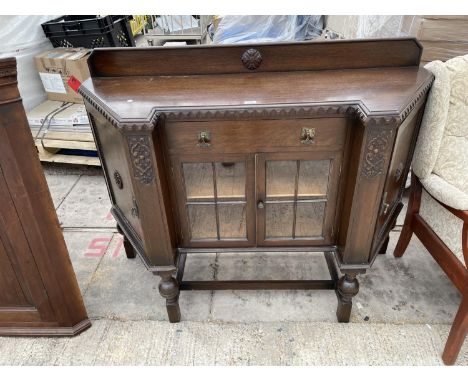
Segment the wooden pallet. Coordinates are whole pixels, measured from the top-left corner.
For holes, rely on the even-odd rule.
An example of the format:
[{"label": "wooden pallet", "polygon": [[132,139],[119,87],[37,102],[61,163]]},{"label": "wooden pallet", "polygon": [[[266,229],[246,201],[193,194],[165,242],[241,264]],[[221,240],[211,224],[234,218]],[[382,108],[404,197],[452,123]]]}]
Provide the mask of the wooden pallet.
[{"label": "wooden pallet", "polygon": [[84,155],[70,155],[58,153],[62,149],[68,149],[81,150],[96,151],[96,147],[93,138],[92,133],[85,132],[81,133],[77,132],[70,133],[66,132],[47,132],[42,139],[36,138],[35,141],[35,145],[38,151],[39,159],[44,162],[50,162],[76,164],[98,166],[102,166],[99,157],[92,157]]}]

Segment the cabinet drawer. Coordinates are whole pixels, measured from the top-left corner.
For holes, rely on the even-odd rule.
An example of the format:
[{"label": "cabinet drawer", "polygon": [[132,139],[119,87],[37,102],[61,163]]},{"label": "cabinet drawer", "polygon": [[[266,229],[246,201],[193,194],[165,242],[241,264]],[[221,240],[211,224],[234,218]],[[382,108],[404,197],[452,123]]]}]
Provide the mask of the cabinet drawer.
[{"label": "cabinet drawer", "polygon": [[172,153],[230,153],[268,152],[277,150],[279,148],[292,151],[303,150],[339,150],[345,145],[347,118],[317,118],[315,119],[276,120],[242,121],[178,122],[168,122],[165,127],[165,134],[169,150]]}]

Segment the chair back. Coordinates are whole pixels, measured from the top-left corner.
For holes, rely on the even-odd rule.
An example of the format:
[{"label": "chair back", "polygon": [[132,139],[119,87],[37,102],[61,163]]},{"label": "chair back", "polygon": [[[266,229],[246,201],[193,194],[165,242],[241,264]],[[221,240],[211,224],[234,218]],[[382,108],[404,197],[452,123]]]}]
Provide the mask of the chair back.
[{"label": "chair back", "polygon": [[437,60],[424,66],[435,75],[434,83],[429,94],[413,161],[413,170],[418,177],[423,179],[434,173],[463,192],[468,193],[468,55],[456,57],[444,63]]}]

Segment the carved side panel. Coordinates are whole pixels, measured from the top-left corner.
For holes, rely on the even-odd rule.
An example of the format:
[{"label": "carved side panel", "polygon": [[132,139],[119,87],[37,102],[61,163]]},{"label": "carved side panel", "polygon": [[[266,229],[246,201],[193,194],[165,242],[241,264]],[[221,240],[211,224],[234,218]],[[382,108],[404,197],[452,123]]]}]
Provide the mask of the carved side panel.
[{"label": "carved side panel", "polygon": [[382,174],[384,169],[386,154],[393,131],[386,127],[380,128],[374,125],[368,135],[366,145],[366,149],[362,171],[363,176],[368,179],[371,179]]},{"label": "carved side panel", "polygon": [[142,240],[145,253],[145,263],[151,270],[155,267],[175,266],[175,248],[172,244],[173,229],[170,221],[172,212],[171,207],[169,189],[165,187],[166,169],[159,142],[162,142],[159,128],[154,131],[142,133],[123,132],[122,136],[126,142],[128,167],[132,179],[133,191],[129,198],[131,202],[130,209],[130,221],[138,221],[138,225],[142,227]]},{"label": "carved side panel", "polygon": [[362,145],[356,145],[353,155],[357,155],[360,150],[360,159],[356,175],[356,182],[353,190],[349,190],[352,194],[351,207],[349,221],[353,223],[348,225],[346,233],[346,242],[342,244],[340,266],[342,270],[349,266],[354,267],[367,264],[370,258],[374,233],[381,205],[384,186],[392,153],[398,122],[391,118],[384,119],[370,119],[367,125],[362,124]]},{"label": "carved side panel", "polygon": [[139,180],[143,184],[151,184],[154,180],[155,172],[153,162],[152,164],[151,143],[150,138],[146,135],[132,135],[127,137],[127,141],[132,163],[133,171],[135,179]]}]

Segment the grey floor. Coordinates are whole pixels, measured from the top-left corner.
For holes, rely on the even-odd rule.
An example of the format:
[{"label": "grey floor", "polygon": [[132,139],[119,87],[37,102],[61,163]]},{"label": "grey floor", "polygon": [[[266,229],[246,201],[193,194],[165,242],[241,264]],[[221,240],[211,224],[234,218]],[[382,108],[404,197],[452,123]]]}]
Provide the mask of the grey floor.
[{"label": "grey floor", "polygon": [[[249,291],[181,292],[182,323],[167,324],[164,302],[157,293],[158,279],[147,271],[139,259],[128,260],[123,252],[121,236],[115,231],[115,222],[109,212],[110,204],[104,180],[100,169],[59,165],[43,165],[89,316],[94,324],[89,330],[74,338],[0,338],[0,364],[27,365],[105,365],[109,364],[206,365],[441,365],[440,355],[460,300],[460,295],[417,239],[413,239],[405,256],[397,260],[391,255],[401,228],[403,214],[391,237],[388,254],[379,256],[371,270],[360,278],[360,291],[355,300],[350,324],[338,324],[335,319],[336,297],[332,291]],[[190,255],[186,267],[186,276],[191,279],[268,278],[295,278],[328,277],[326,265],[321,255],[294,253],[264,255],[254,254],[220,254]],[[461,365],[468,365],[468,343],[465,344],[457,362]]]}]

